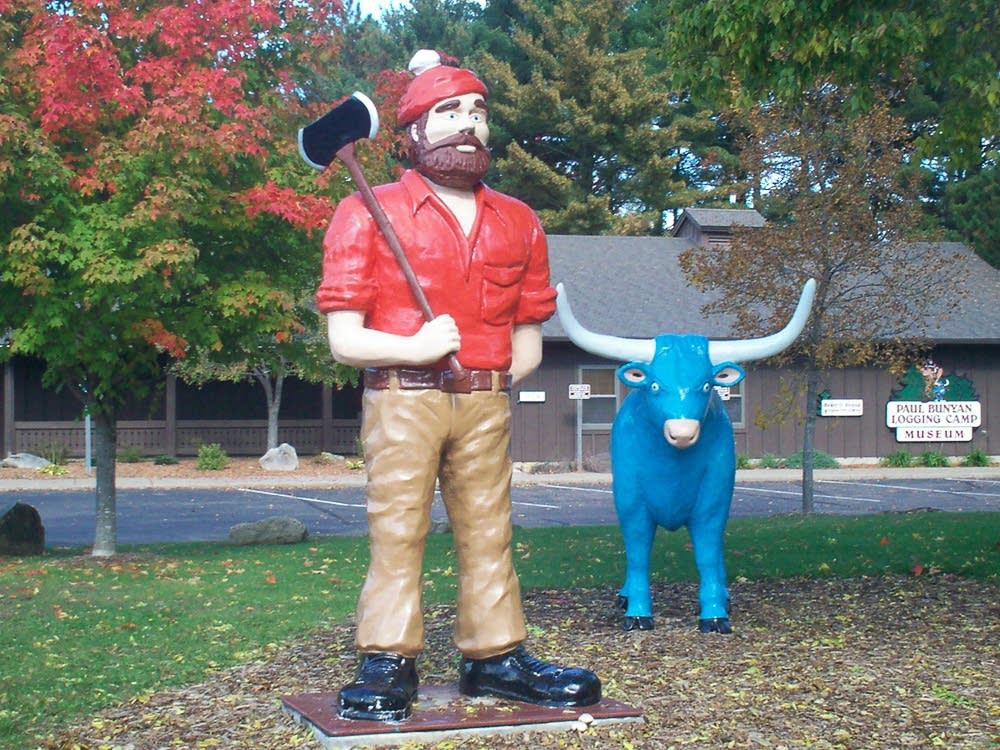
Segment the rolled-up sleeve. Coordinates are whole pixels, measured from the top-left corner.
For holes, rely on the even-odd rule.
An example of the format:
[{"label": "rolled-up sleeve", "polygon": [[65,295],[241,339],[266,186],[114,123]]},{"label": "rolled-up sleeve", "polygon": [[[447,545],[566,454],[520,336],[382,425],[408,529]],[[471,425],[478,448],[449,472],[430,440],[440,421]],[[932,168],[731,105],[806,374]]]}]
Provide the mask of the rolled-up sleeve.
[{"label": "rolled-up sleeve", "polygon": [[369,213],[358,195],[354,194],[339,203],[324,237],[323,247],[322,279],[316,294],[316,301],[319,312],[324,314],[340,310],[370,311],[379,288],[374,273],[375,246],[377,229]]},{"label": "rolled-up sleeve", "polygon": [[556,290],[550,286],[550,273],[546,238],[541,226],[536,217],[532,214],[534,225],[530,238],[530,250],[515,320],[515,325],[539,324],[549,319],[555,312]]}]

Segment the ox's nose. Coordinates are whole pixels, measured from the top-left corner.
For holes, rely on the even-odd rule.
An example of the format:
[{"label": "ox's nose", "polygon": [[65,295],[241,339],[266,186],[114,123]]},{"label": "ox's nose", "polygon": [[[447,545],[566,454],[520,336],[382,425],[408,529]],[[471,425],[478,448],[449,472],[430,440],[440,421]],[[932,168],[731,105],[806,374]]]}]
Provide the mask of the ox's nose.
[{"label": "ox's nose", "polygon": [[664,422],[664,434],[665,438],[669,444],[679,449],[685,449],[690,447],[696,443],[700,434],[700,421],[692,419],[671,419]]}]

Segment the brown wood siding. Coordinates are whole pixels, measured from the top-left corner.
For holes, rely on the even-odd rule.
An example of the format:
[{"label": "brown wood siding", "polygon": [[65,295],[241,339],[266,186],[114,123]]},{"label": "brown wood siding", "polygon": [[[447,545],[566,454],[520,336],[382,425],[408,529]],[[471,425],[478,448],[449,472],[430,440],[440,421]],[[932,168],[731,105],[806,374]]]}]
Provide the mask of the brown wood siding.
[{"label": "brown wood siding", "polygon": [[[577,402],[568,397],[569,385],[578,382],[580,366],[609,365],[608,361],[585,353],[568,343],[546,343],[542,367],[512,389],[512,458],[516,461],[576,462],[576,448]],[[589,431],[582,437],[582,458],[608,452],[608,431]],[[546,401],[542,404],[520,404],[517,395],[521,390],[546,392]]]},{"label": "brown wood siding", "polygon": [[[568,398],[568,384],[576,382],[579,363],[571,350],[564,346],[546,345],[542,367],[513,387],[511,394],[512,428],[511,456],[514,461],[549,461],[558,462],[575,461],[576,448],[575,444],[576,404]],[[545,391],[545,403],[518,403],[519,391]]]},{"label": "brown wood siding", "polygon": [[[885,423],[885,405],[900,383],[889,372],[873,368],[850,368],[824,373],[820,386],[836,398],[863,398],[866,412],[861,418],[821,418],[817,420],[816,447],[837,457],[881,458],[901,449],[917,454],[931,449],[952,456],[965,455],[973,447],[1000,456],[1000,347],[993,345],[959,346],[938,346],[932,355],[948,372],[970,379],[982,405],[983,428],[976,430],[971,443],[899,443]],[[149,455],[164,453],[193,454],[199,443],[219,442],[230,455],[261,455],[265,439],[264,400],[259,384],[215,384],[209,389],[195,389],[178,382],[176,417],[165,406],[154,410],[158,416],[147,418],[150,408],[137,405],[141,418],[125,416],[119,427],[119,446],[139,447]],[[542,367],[512,389],[512,459],[519,461],[575,462],[577,402],[568,399],[568,386],[578,381],[580,365],[610,364],[586,354],[566,342],[547,342]],[[40,388],[40,367],[15,358],[1,386],[2,452],[36,451],[64,441],[70,456],[83,455],[83,424],[78,403],[69,395]],[[303,456],[323,450],[353,455],[359,430],[360,390],[349,388],[331,393],[290,378],[286,388],[278,439],[292,444]],[[801,449],[802,416],[761,430],[754,424],[757,410],[770,409],[782,384],[795,378],[793,372],[751,366],[743,385],[746,427],[735,432],[736,452],[755,458],[768,454],[785,457]],[[581,446],[584,457],[607,451],[605,433],[586,433]],[[545,403],[518,403],[519,391],[545,391]]]},{"label": "brown wood siding", "polygon": [[[885,426],[885,410],[892,393],[900,387],[899,380],[888,371],[871,368],[848,368],[826,372],[821,378],[821,390],[828,390],[834,398],[861,398],[865,401],[863,417],[818,418],[814,447],[837,457],[883,457],[902,449],[917,454],[927,451],[937,451],[949,456],[963,456],[973,448],[981,449],[989,455],[1000,455],[1000,438],[993,435],[1000,421],[1000,348],[985,346],[940,346],[935,349],[934,357],[946,370],[971,380],[982,405],[982,428],[975,430],[972,442],[908,443],[896,441],[895,431]],[[738,436],[737,450],[754,458],[767,454],[786,456],[801,449],[802,419],[790,419],[761,431],[754,426],[754,418],[758,411],[772,409],[775,397],[783,384],[794,380],[794,373],[749,367],[745,385],[748,427],[745,435]]]},{"label": "brown wood siding", "polygon": [[[148,456],[171,454],[194,457],[201,445],[218,443],[227,454],[234,456],[261,456],[266,450],[266,420],[195,420],[179,421],[176,426],[176,451],[171,451],[166,440],[166,421],[118,421],[118,450],[133,448]],[[359,420],[334,420],[327,427],[328,435],[324,437],[324,423],[320,420],[280,420],[279,439],[294,446],[300,455],[314,455],[324,451],[348,455],[356,454],[356,441],[360,428]],[[14,422],[17,451],[46,455],[52,445],[61,447],[68,457],[79,458],[85,455],[85,427],[83,421],[70,422]]]}]

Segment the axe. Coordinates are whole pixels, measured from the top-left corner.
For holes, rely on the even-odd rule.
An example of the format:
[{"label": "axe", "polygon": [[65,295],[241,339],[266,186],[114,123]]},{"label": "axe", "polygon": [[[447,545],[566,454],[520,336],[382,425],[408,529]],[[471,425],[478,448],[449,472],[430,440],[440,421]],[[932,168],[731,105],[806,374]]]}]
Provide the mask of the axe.
[{"label": "axe", "polygon": [[[379,128],[379,117],[374,103],[363,92],[357,92],[316,121],[298,131],[299,154],[311,166],[320,170],[325,169],[336,157],[345,165],[365,204],[394,255],[426,320],[431,321],[436,317],[433,312],[386,213],[378,202],[356,157],[355,142],[363,138],[375,138]],[[467,372],[452,352],[448,359],[456,392],[470,392],[471,383]]]}]

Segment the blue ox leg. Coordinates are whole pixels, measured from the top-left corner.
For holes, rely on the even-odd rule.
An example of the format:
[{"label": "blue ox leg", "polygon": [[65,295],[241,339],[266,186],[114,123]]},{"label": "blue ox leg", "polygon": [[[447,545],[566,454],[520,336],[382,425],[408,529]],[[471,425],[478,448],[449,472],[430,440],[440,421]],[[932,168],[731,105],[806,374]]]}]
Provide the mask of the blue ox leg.
[{"label": "blue ox leg", "polygon": [[704,633],[716,632],[725,634],[732,633],[729,617],[729,595],[726,583],[726,574],[723,556],[723,538],[725,523],[700,523],[692,521],[689,527],[699,579],[699,601],[700,605],[699,630]]},{"label": "blue ox leg", "polygon": [[619,514],[620,526],[624,539],[626,562],[626,579],[619,593],[619,603],[625,607],[624,630],[653,630],[652,608],[649,575],[651,551],[656,532],[656,524],[645,512],[626,514]]}]

